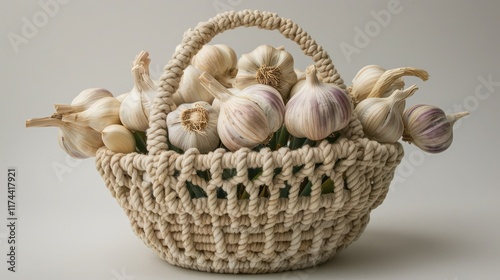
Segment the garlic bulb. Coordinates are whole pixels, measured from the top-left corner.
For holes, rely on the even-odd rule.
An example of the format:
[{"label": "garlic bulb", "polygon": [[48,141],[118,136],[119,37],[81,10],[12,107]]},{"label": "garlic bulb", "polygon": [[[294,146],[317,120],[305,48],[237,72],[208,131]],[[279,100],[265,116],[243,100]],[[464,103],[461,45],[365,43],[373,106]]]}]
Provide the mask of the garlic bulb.
[{"label": "garlic bulb", "polygon": [[[249,85],[245,90],[240,90],[236,88],[229,88],[228,90],[235,95],[252,100],[258,104],[263,110],[265,114],[271,130],[273,132],[277,131],[282,126],[284,118],[285,110],[285,106],[282,99],[280,94],[277,90],[272,87],[260,84]],[[216,110],[220,110],[220,105],[221,101],[218,99],[214,99],[212,105]]]},{"label": "garlic bulb", "polygon": [[428,79],[428,73],[421,69],[406,67],[387,70],[377,65],[367,65],[358,71],[358,72],[352,81],[352,86],[350,89],[350,93],[353,98],[354,103],[356,104],[369,97],[386,97],[393,93],[397,89],[403,89],[405,84],[402,78],[404,76],[415,76],[419,77],[424,81]]},{"label": "garlic bulb", "polygon": [[149,126],[149,116],[153,100],[157,93],[156,86],[149,76],[149,63],[148,52],[143,51],[137,56],[132,68],[134,83],[134,87],[121,103],[119,111],[119,117],[122,124],[129,129],[133,131],[145,131]]},{"label": "garlic bulb", "polygon": [[188,65],[184,72],[180,82],[178,90],[172,95],[172,100],[176,105],[180,105],[184,103],[191,103],[199,101],[204,101],[210,104],[215,98],[202,86],[200,82],[199,77],[202,73],[199,69],[191,65]]},{"label": "garlic bulb", "polygon": [[334,84],[320,82],[317,76],[315,65],[310,65],[306,71],[306,82],[294,96],[287,102],[284,122],[287,129],[291,135],[301,138],[305,137],[311,140],[317,141],[324,139],[333,132],[343,129],[350,121],[352,110],[350,98],[343,90]]},{"label": "garlic bulb", "polygon": [[[265,143],[271,138],[273,132],[271,128],[277,121],[268,119],[268,117],[275,118],[279,118],[280,111],[274,114],[269,112],[266,116],[266,110],[274,108],[285,107],[280,96],[271,91],[275,90],[268,86],[263,85],[248,87],[238,94],[234,94],[219,83],[205,72],[200,76],[201,83],[213,94],[215,98],[220,100],[220,109],[217,128],[219,136],[222,142],[229,150],[233,151],[243,147],[252,148],[260,144]],[[258,91],[258,93],[252,93],[252,91]],[[257,95],[263,95],[258,98]]]},{"label": "garlic bulb", "polygon": [[121,104],[116,98],[112,97],[106,97],[98,100],[88,108],[82,112],[74,113],[67,115],[62,115],[62,120],[65,122],[69,122],[73,123],[77,125],[83,125],[88,126],[95,130],[100,132],[107,126],[113,124],[120,124],[119,110]]},{"label": "garlic bulb", "polygon": [[200,51],[191,59],[191,64],[203,72],[205,71],[226,87],[232,87],[233,80],[238,70],[237,68],[237,57],[235,51],[229,46],[222,44],[218,44],[214,45],[204,45]]},{"label": "garlic bulb", "polygon": [[128,129],[122,125],[117,124],[113,124],[105,127],[101,132],[102,140],[105,146],[110,150],[116,153],[133,153],[136,149],[136,144],[134,136],[132,132]]},{"label": "garlic bulb", "polygon": [[413,106],[405,111],[403,117],[404,129],[403,140],[409,143],[413,143],[422,150],[431,153],[439,153],[444,151],[449,148],[453,140],[453,124],[459,119],[469,114],[469,112],[463,112],[446,115],[443,110],[435,106],[429,105],[419,104]]},{"label": "garlic bulb", "polygon": [[403,124],[401,107],[399,104],[414,93],[418,88],[414,85],[402,91],[400,90],[395,90],[389,97],[375,98],[368,98],[362,101],[355,107],[355,111],[363,127],[366,136],[371,139],[383,143],[394,143],[399,140],[403,133]]},{"label": "garlic bulb", "polygon": [[171,144],[185,151],[191,148],[196,148],[202,153],[207,153],[214,150],[218,147],[220,142],[217,131],[218,111],[212,108],[211,104],[201,101],[200,102],[190,103],[186,103],[179,106],[167,115],[167,119],[168,137]]},{"label": "garlic bulb", "polygon": [[26,120],[26,127],[55,127],[59,128],[58,137],[58,142],[61,148],[69,155],[74,158],[78,158],[82,159],[95,156],[96,150],[104,145],[102,141],[100,133],[89,127],[61,121],[61,115],[54,114],[53,116],[44,118],[37,118]]},{"label": "garlic bulb", "polygon": [[66,114],[80,112],[86,109],[98,100],[105,97],[113,97],[112,93],[106,89],[100,88],[89,88],[81,92],[72,100],[71,105],[55,104],[55,110],[57,114]]},{"label": "garlic bulb", "polygon": [[297,75],[294,70],[294,61],[291,54],[284,50],[274,48],[268,45],[261,45],[251,52],[252,53],[242,55],[238,62],[238,72],[235,81],[237,88],[242,89],[250,85],[258,83],[271,86],[278,90],[280,93],[284,102],[288,101],[290,90],[297,80]]}]

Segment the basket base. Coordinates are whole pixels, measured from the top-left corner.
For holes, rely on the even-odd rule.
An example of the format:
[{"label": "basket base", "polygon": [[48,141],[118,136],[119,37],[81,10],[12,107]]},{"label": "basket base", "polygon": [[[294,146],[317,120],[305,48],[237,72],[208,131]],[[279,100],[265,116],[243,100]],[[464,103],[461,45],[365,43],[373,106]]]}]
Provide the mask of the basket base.
[{"label": "basket base", "polygon": [[369,222],[369,212],[361,217],[350,222],[348,227],[344,226],[342,232],[336,231],[334,226],[329,230],[321,229],[322,232],[329,232],[332,234],[324,235],[320,241],[322,246],[316,246],[316,250],[311,248],[311,242],[301,238],[297,246],[300,250],[295,250],[294,254],[290,255],[290,245],[287,249],[277,248],[276,256],[273,260],[265,259],[262,253],[249,253],[245,255],[240,255],[236,252],[227,254],[225,258],[218,257],[215,252],[209,250],[198,256],[188,256],[185,250],[178,248],[181,240],[174,241],[177,245],[173,250],[169,250],[168,241],[161,242],[155,237],[161,234],[157,228],[155,235],[147,234],[149,226],[143,227],[143,221],[139,221],[132,218],[136,215],[128,215],[135,233],[162,259],[172,265],[193,270],[215,273],[234,274],[253,274],[274,273],[311,268],[325,263],[360,237]]}]

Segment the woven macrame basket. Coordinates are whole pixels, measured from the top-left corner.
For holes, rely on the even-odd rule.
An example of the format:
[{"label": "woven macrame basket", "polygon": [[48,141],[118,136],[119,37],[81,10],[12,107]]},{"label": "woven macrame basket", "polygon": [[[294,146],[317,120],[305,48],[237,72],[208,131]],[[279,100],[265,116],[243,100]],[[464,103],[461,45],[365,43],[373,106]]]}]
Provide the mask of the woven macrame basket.
[{"label": "woven macrame basket", "polygon": [[[331,144],[326,140],[313,147],[307,145],[296,150],[283,147],[275,151],[265,148],[258,151],[243,149],[234,152],[218,149],[207,154],[200,154],[195,148],[180,154],[169,149],[167,142],[166,117],[175,105],[170,97],[177,89],[184,70],[194,55],[217,34],[239,27],[256,27],[268,30],[276,30],[299,45],[304,54],[311,57],[324,81],[346,88],[327,53],[303,30],[290,20],[268,12],[246,11],[221,13],[186,33],[180,46],[166,66],[159,85],[159,94],[155,101],[147,134],[148,155],[114,153],[104,147],[96,154],[96,165],[110,192],[125,212],[136,235],[161,258],[174,265],[197,270],[222,273],[267,273],[306,268],[325,262],[358,238],[368,224],[370,211],[382,203],[386,195],[395,170],[403,155],[402,144],[382,144],[364,138],[362,127],[355,114],[338,140]],[[191,198],[186,181],[199,186],[208,194],[206,198]],[[334,193],[322,194],[320,186],[324,176],[330,177],[334,183]],[[300,183],[307,177],[312,184],[310,196],[299,196]],[[248,175],[249,168],[262,168],[262,175],[252,181]],[[244,185],[249,199],[237,199],[237,184]],[[268,198],[259,196],[260,185],[267,185],[270,194]],[[222,177],[224,169],[236,169],[236,174],[228,179]],[[288,198],[280,198],[280,189],[291,185]],[[217,198],[217,188],[221,188],[228,194],[226,199]],[[210,181],[199,177],[197,171],[209,171]],[[303,166],[298,173],[291,172],[297,166]]]}]

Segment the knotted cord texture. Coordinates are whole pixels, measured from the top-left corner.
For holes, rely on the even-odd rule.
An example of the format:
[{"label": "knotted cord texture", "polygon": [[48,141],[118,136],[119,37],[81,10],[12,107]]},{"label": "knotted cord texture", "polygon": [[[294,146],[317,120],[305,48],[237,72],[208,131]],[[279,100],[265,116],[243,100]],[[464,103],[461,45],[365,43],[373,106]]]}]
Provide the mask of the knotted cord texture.
[{"label": "knotted cord texture", "polygon": [[[201,154],[194,148],[182,154],[169,150],[167,145],[166,116],[174,106],[171,96],[177,89],[181,77],[191,58],[217,34],[240,26],[276,30],[297,43],[306,55],[311,56],[324,80],[345,88],[328,55],[307,33],[290,20],[279,17],[273,13],[246,10],[220,14],[186,33],[181,44],[166,67],[160,82],[160,92],[155,101],[147,134],[149,154],[116,154],[103,147],[97,151],[96,165],[107,187],[129,218],[134,232],[163,259],[174,265],[204,271],[226,273],[266,273],[311,267],[325,262],[358,238],[368,223],[370,211],[381,204],[386,195],[395,170],[404,155],[401,144],[381,144],[364,138],[362,127],[355,113],[337,141],[330,143],[326,140],[313,147],[307,145],[295,150],[283,147],[275,151],[265,148],[256,151],[244,148],[234,152],[218,149],[207,154]],[[321,183],[328,178],[333,182],[333,193],[322,194]],[[207,196],[193,199],[187,187],[198,186]],[[306,196],[300,195],[301,184],[306,180],[311,183],[311,193]],[[248,195],[243,198],[238,195],[238,188],[243,188]],[[251,170],[262,170],[259,176],[250,176]],[[260,196],[262,187],[267,188],[268,196]],[[281,195],[282,189],[289,189],[286,198]],[[219,198],[220,192],[225,193],[225,198]]]}]

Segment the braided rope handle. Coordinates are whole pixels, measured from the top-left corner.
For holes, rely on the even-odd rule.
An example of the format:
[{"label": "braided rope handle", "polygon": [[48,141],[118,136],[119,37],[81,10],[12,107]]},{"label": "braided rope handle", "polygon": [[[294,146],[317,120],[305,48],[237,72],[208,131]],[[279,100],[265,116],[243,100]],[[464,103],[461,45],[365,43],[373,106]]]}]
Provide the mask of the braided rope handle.
[{"label": "braided rope handle", "polygon": [[193,56],[206,44],[218,34],[239,27],[256,27],[267,30],[278,30],[281,34],[297,43],[305,55],[312,57],[319,74],[323,77],[323,82],[335,83],[342,88],[346,88],[341,77],[337,72],[327,52],[320,46],[301,28],[289,19],[280,17],[276,13],[248,10],[238,12],[232,11],[219,14],[206,22],[199,23],[194,30],[188,31],[185,35],[180,46],[175,52],[171,59],[165,67],[159,82],[159,93],[154,102],[149,121],[149,128],[147,132],[147,148],[150,155],[155,155],[163,151],[168,150],[167,139],[166,117],[175,107],[171,97],[177,90],[184,71],[189,64]]}]

